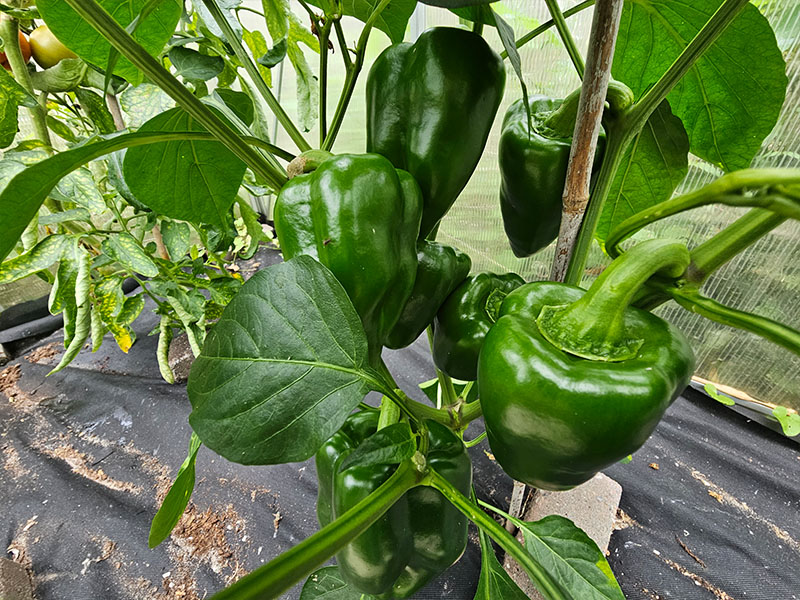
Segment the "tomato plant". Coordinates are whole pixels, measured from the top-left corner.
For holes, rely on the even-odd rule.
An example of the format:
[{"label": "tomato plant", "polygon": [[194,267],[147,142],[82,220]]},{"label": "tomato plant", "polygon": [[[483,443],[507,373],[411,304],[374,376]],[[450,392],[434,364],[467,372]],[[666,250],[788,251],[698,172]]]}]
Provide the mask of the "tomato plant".
[{"label": "tomato plant", "polygon": [[[218,598],[274,598],[306,577],[303,600],[324,596],[322,578],[352,597],[408,598],[459,559],[466,545],[468,520],[479,526],[485,563],[476,598],[525,596],[495,564],[490,537],[518,562],[546,599],[622,598],[622,591],[598,547],[570,522],[554,517],[530,524],[506,515],[525,534],[523,546],[472,498],[472,469],[464,432],[470,422],[483,417],[491,450],[510,477],[541,489],[568,490],[639,449],[692,376],[696,357],[685,334],[651,312],[665,302],[770,340],[800,355],[800,331],[778,321],[723,305],[701,291],[710,274],[786,220],[800,218],[800,172],[795,169],[750,169],[751,160],[776,121],[787,91],[786,65],[768,21],[746,0],[700,0],[689,9],[651,0],[584,2],[563,13],[555,0],[544,0],[553,19],[519,38],[491,0],[422,0],[460,18],[461,26],[433,28],[404,43],[416,0],[308,0],[297,15],[286,2],[263,2],[264,12],[234,2],[194,1],[186,19],[180,2],[135,0],[118,12],[115,0],[38,0],[36,7],[18,5],[2,22],[1,37],[16,40],[20,23],[45,21],[31,33],[32,52],[42,70],[24,67],[24,48],[8,48],[13,76],[1,73],[6,101],[0,134],[3,148],[15,143],[19,110],[29,111],[37,133],[4,153],[9,174],[0,192],[5,229],[0,245],[0,284],[34,274],[53,282],[49,309],[64,315],[65,351],[55,371],[68,365],[90,338],[95,351],[109,332],[124,352],[134,343],[131,323],[150,300],[160,316],[158,354],[163,378],[172,381],[166,354],[175,330],[185,332],[196,359],[187,385],[193,435],[189,454],[152,524],[149,543],[156,546],[169,535],[190,499],[201,445],[237,463],[267,465],[315,459],[319,476],[319,532],[214,596]],[[500,210],[514,254],[526,257],[557,241],[551,281],[526,282],[515,273],[470,273],[471,257],[435,238],[485,152],[503,99],[510,95],[499,144]],[[554,27],[582,85],[564,98],[529,94],[517,49]],[[751,209],[696,248],[675,240],[629,241],[632,235],[657,220],[711,203]],[[383,348],[405,348],[427,329],[437,376],[431,405],[415,401],[399,385],[382,358]],[[285,261],[242,281],[236,262],[273,238],[247,197],[269,198],[276,236]],[[365,152],[339,152],[336,143],[359,81],[366,76]],[[689,153],[726,172],[701,190],[672,197],[687,172]],[[565,18],[594,5],[593,26],[584,58]],[[613,262],[588,288],[579,287],[595,240]],[[273,68],[286,64],[297,73],[296,98],[279,98]],[[331,115],[330,59],[334,49],[341,57],[345,79]],[[377,28],[392,42],[375,60],[368,60],[368,43]],[[342,24],[345,16],[363,23],[352,45]],[[262,17],[261,29],[246,29],[242,11]],[[747,98],[740,91],[757,78],[760,94]],[[139,290],[126,298],[121,283],[131,277]],[[380,408],[364,404],[370,390],[381,394]],[[334,555],[339,567],[316,571]]]}]

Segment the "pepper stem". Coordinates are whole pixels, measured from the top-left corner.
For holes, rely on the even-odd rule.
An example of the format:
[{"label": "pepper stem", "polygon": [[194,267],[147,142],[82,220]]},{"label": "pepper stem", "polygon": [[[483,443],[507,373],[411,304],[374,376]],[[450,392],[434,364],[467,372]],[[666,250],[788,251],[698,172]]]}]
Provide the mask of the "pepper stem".
[{"label": "pepper stem", "polygon": [[635,357],[644,340],[632,336],[626,331],[625,320],[626,311],[639,289],[655,274],[675,278],[683,274],[690,262],[690,255],[685,245],[677,241],[656,239],[640,243],[615,260],[598,278],[582,298],[569,305],[544,306],[537,320],[537,324],[542,335],[555,346],[573,355],[592,360],[610,362],[623,361]]},{"label": "pepper stem", "polygon": [[[580,87],[566,97],[561,104],[543,123],[543,127],[553,136],[563,138],[569,138],[573,137],[581,91]],[[635,99],[632,90],[623,83],[612,79],[609,83],[606,98],[608,109],[612,115],[617,114],[626,109],[633,104]]]}]

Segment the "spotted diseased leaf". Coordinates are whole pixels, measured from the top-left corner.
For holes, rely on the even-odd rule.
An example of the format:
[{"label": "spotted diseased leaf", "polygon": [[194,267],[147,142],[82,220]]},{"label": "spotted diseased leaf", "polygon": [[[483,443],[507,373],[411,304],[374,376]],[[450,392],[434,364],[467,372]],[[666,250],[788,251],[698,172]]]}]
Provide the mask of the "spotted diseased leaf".
[{"label": "spotted diseased leaf", "polygon": [[65,176],[51,193],[54,198],[61,201],[72,202],[86,209],[94,215],[99,215],[106,210],[105,202],[88,168],[79,168]]},{"label": "spotted diseased leaf", "polygon": [[113,258],[123,266],[132,272],[148,277],[155,277],[159,272],[158,268],[151,258],[147,255],[137,240],[127,233],[122,232],[109,235],[102,245],[103,251]]},{"label": "spotted diseased leaf", "polygon": [[[90,296],[91,284],[91,273],[92,255],[85,249],[79,246],[76,248],[77,260],[77,273],[74,290],[75,294],[74,300],[75,312],[74,320],[71,319],[71,334],[67,343],[65,334],[66,349],[57,366],[47,374],[51,375],[59,371],[68,365],[80,351],[88,338],[91,328],[91,300]],[[65,311],[65,328],[67,323],[66,318],[69,311]]]},{"label": "spotted diseased leaf", "polygon": [[126,326],[132,324],[141,313],[145,305],[145,296],[143,293],[126,298],[116,319],[118,324]]},{"label": "spotted diseased leaf", "polygon": [[163,220],[160,225],[160,229],[163,241],[171,260],[177,261],[184,257],[188,251],[191,244],[191,231],[189,225],[185,223],[169,220]]},{"label": "spotted diseased leaf", "polygon": [[32,107],[36,105],[36,99],[30,94],[4,69],[0,69],[0,148],[5,148],[13,143],[18,130],[18,106]]},{"label": "spotted diseased leaf", "polygon": [[193,410],[189,422],[204,444],[227,459],[244,464],[274,464],[306,460],[337,430],[379,377],[368,365],[367,342],[360,320],[345,291],[328,269],[309,256],[301,256],[258,272],[246,282],[211,330],[200,355],[192,366],[187,389]]},{"label": "spotted diseased leaf", "polygon": [[[692,153],[728,171],[746,168],[775,124],[784,101],[787,86],[786,65],[770,24],[752,3],[747,3],[739,14],[667,96],[673,112],[683,123],[687,131]],[[612,76],[630,86],[638,99],[659,79],[720,6],[720,0],[636,0],[625,2],[612,69]]]},{"label": "spotted diseased leaf", "polygon": [[46,237],[29,251],[25,253],[0,264],[0,285],[13,282],[48,268],[61,259],[70,242],[70,237],[56,234]]},{"label": "spotted diseased leaf", "polygon": [[92,123],[100,134],[112,134],[116,129],[113,118],[102,97],[93,91],[83,87],[77,87],[74,92],[80,107],[86,114]]},{"label": "spotted diseased leaf", "polygon": [[123,277],[112,277],[99,280],[94,286],[93,290],[94,304],[94,311],[99,317],[104,326],[112,333],[119,348],[126,353],[130,350],[135,339],[135,334],[124,319],[118,317],[126,301],[122,289]]},{"label": "spotted diseased leaf", "polygon": [[134,87],[129,87],[122,92],[119,97],[120,106],[125,113],[127,125],[135,130],[154,117],[174,107],[175,101],[157,86],[148,82]]}]

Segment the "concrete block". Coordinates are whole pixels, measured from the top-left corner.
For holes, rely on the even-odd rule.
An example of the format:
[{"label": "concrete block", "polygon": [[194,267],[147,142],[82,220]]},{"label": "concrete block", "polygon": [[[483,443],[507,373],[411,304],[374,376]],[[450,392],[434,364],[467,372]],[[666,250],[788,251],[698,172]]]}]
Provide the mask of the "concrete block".
[{"label": "concrete block", "polygon": [[[598,473],[595,477],[577,488],[563,492],[553,492],[541,490],[535,490],[526,510],[523,521],[536,521],[553,514],[567,517],[588,534],[603,552],[607,551],[622,491],[620,484],[602,473]],[[533,600],[542,600],[541,595],[536,591],[524,570],[507,555],[503,565],[523,591]],[[518,533],[517,538],[522,542],[522,536]]]},{"label": "concrete block", "polygon": [[33,592],[32,583],[28,571],[20,564],[4,558],[0,558],[0,600],[33,600]]}]

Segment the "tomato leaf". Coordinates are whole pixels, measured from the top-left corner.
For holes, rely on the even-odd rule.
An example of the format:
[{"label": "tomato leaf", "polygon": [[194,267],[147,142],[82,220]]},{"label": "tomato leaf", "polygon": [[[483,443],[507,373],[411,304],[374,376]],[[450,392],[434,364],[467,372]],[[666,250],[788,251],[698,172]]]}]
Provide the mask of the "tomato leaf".
[{"label": "tomato leaf", "polygon": [[[198,223],[209,223],[224,227],[230,220],[230,209],[235,199],[247,166],[221,143],[214,141],[175,141],[157,143],[131,148],[126,152],[123,163],[123,174],[130,190],[139,201],[158,213],[173,218]],[[206,131],[189,115],[178,107],[152,118],[139,129],[139,133],[158,131]]]},{"label": "tomato leaf", "polygon": [[[674,113],[683,123],[688,133],[692,153],[728,171],[746,168],[776,123],[785,97],[787,82],[785,62],[770,24],[753,4],[748,3],[728,27],[667,96]],[[671,0],[638,0],[625,2],[612,70],[613,77],[629,85],[638,98],[657,81],[720,6],[720,0],[694,0],[690,2],[675,2]]]},{"label": "tomato leaf", "polygon": [[52,235],[47,237],[27,252],[0,264],[0,285],[9,283],[28,276],[47,268],[60,260],[68,246],[70,238],[64,235]]},{"label": "tomato leaf", "polygon": [[688,172],[688,161],[689,141],[681,120],[672,114],[668,103],[664,100],[647,121],[641,133],[636,136],[624,156],[620,167],[616,173],[597,227],[596,236],[601,242],[605,240],[609,232],[627,218],[645,209],[669,198]]},{"label": "tomato leaf", "polygon": [[193,409],[189,421],[204,444],[227,459],[244,464],[274,464],[306,460],[339,428],[379,376],[368,368],[367,341],[360,320],[345,291],[328,269],[309,256],[301,256],[258,272],[243,285],[209,333],[201,353],[193,365],[189,376],[188,393]]},{"label": "tomato leaf", "polygon": [[18,129],[18,109],[20,105],[31,107],[36,106],[36,99],[30,94],[4,69],[0,69],[0,148],[4,148],[13,143]]},{"label": "tomato leaf", "polygon": [[368,438],[343,460],[339,467],[340,471],[355,466],[389,465],[398,464],[414,455],[416,448],[415,438],[407,422],[399,422],[379,430]]},{"label": "tomato leaf", "polygon": [[134,237],[127,233],[121,232],[109,236],[102,244],[103,252],[110,256],[130,271],[137,273],[146,277],[153,277],[157,276],[159,272],[158,268],[153,261],[147,254]]},{"label": "tomato leaf", "polygon": [[192,433],[187,457],[181,466],[173,483],[163,501],[151,524],[148,540],[148,548],[155,548],[167,538],[179,521],[187,506],[195,485],[195,464],[198,451],[202,444],[196,434]]},{"label": "tomato leaf", "polygon": [[[111,46],[89,23],[85,21],[63,0],[37,0],[36,5],[41,15],[55,36],[66,46],[86,61],[102,69],[106,67],[110,54]],[[171,1],[163,1],[140,22],[132,36],[150,55],[157,56],[172,36],[176,28],[182,12],[182,3]],[[95,0],[123,27],[127,27],[152,0]],[[143,74],[127,59],[119,57],[112,71],[136,86],[143,81]]]}]

